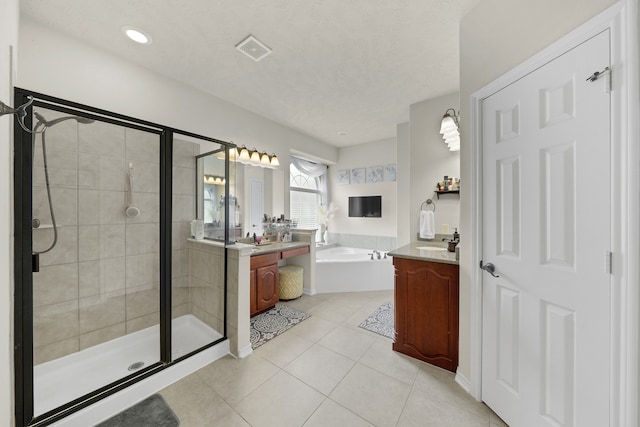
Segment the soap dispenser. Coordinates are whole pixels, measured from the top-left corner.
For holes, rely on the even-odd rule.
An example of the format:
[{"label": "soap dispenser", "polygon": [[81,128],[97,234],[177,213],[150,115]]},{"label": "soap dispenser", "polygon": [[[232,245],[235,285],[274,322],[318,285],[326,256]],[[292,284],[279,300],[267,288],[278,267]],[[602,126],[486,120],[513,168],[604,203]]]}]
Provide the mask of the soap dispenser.
[{"label": "soap dispenser", "polygon": [[460,240],[460,236],[457,230],[459,229],[455,228],[454,227],[453,239],[454,241],[459,242]]}]

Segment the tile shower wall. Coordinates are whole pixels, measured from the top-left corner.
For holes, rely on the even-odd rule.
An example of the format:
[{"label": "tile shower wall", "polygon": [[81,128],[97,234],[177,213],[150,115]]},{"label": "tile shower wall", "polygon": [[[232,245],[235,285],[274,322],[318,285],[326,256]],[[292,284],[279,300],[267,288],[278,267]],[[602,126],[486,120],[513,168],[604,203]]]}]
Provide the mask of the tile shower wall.
[{"label": "tile shower wall", "polygon": [[[74,121],[64,121],[47,130],[46,138],[48,166],[54,211],[58,225],[58,241],[54,250],[41,255],[41,271],[34,274],[34,360],[36,364],[60,357],[156,324],[159,319],[159,139],[157,135],[98,122],[88,125],[79,125]],[[44,250],[54,238],[47,201],[42,152],[39,139],[36,144],[34,168],[34,216],[50,227],[34,231],[34,250]],[[133,198],[141,213],[137,218],[125,216],[128,163],[134,166]],[[44,111],[46,119],[56,118],[60,114]]]}]

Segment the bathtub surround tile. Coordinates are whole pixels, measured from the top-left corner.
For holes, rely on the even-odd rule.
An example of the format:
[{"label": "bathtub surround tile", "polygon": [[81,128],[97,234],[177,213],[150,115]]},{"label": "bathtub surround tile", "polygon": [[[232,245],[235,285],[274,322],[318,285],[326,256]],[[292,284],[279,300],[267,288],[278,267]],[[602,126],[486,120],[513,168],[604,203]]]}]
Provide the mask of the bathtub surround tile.
[{"label": "bathtub surround tile", "polygon": [[127,288],[126,299],[126,320],[157,312],[158,312],[160,307],[160,301],[159,284],[154,284],[137,288]]},{"label": "bathtub surround tile", "polygon": [[159,312],[152,313],[135,318],[129,319],[126,322],[126,333],[129,334],[149,327],[154,326],[159,324],[160,320]]},{"label": "bathtub surround tile", "polygon": [[173,165],[176,166],[185,167],[195,169],[196,163],[195,156],[199,154],[199,145],[190,142],[174,139],[173,150]]},{"label": "bathtub surround tile", "polygon": [[49,344],[73,337],[77,337],[79,329],[78,316],[78,300],[44,306],[34,309],[33,319],[34,325],[34,346],[37,347]]},{"label": "bathtub surround tile", "polygon": [[79,338],[76,336],[49,344],[37,347],[34,348],[34,366],[69,355],[78,351],[79,351]]},{"label": "bathtub surround tile", "polygon": [[324,400],[324,396],[294,377],[284,372],[280,371],[246,397],[235,409],[254,427],[289,426],[300,426],[308,419]]},{"label": "bathtub surround tile", "polygon": [[125,219],[127,224],[142,223],[159,223],[159,210],[160,212],[159,203],[159,193],[148,193],[134,192],[133,197],[133,205],[139,209],[140,213],[137,217],[129,217],[125,215],[126,205],[127,207],[126,197],[128,193],[124,193],[125,200],[122,205],[121,212],[121,216]]},{"label": "bathtub surround tile", "polygon": [[79,313],[80,333],[84,334],[90,332],[123,322],[125,321],[125,297],[122,292],[115,292],[115,293],[83,298],[79,300]]},{"label": "bathtub surround tile", "polygon": [[[78,221],[77,210],[77,195],[75,189],[50,187],[50,189],[54,213],[57,225],[77,225]],[[48,224],[51,225],[52,223],[46,187],[33,186],[33,217],[38,218],[42,225]]]},{"label": "bathtub surround tile", "polygon": [[64,264],[42,267],[39,272],[33,273],[33,306],[37,307],[71,301],[78,298],[78,271],[77,264],[73,263],[71,264]]},{"label": "bathtub surround tile", "polygon": [[[78,261],[78,246],[77,242],[78,236],[78,227],[74,226],[58,226],[58,239],[56,244],[51,251],[44,253],[40,255],[40,265],[42,266],[73,263]],[[43,251],[50,247],[54,240],[53,228],[46,229],[34,230],[33,234],[34,246],[34,251]]]},{"label": "bathtub surround tile", "polygon": [[90,347],[118,338],[126,334],[126,326],[124,322],[84,334],[79,336],[80,350],[83,350]]},{"label": "bathtub surround tile", "polygon": [[191,195],[186,195],[174,194],[172,200],[172,217],[173,221],[184,222],[189,222],[195,218],[195,197]]},{"label": "bathtub surround tile", "polygon": [[162,390],[161,394],[180,420],[182,426],[203,427],[209,427],[214,420],[217,425],[233,427],[250,427],[234,409],[229,405],[202,380],[195,372],[174,384]]},{"label": "bathtub surround tile", "polygon": [[128,163],[129,162],[140,161],[152,163],[159,163],[160,139],[158,134],[152,133],[130,128],[125,128],[125,135],[126,157]]},{"label": "bathtub surround tile", "polygon": [[402,412],[404,405],[411,390],[411,386],[365,366],[357,364],[334,390],[330,395],[330,398],[376,426],[395,426]]},{"label": "bathtub surround tile", "polygon": [[[283,368],[289,373],[325,395],[329,395],[331,392],[352,368],[355,364],[354,361],[327,348],[317,344],[314,344],[301,355]],[[279,343],[281,339],[273,341],[265,346]],[[287,336],[282,336],[282,340]]]},{"label": "bathtub surround tile", "polygon": [[[134,174],[133,186],[134,192],[159,193],[160,180],[159,163],[153,163],[137,161],[138,162],[132,162],[134,166],[133,174]],[[128,162],[126,165],[125,178],[128,179],[126,174],[128,173]]]},{"label": "bathtub surround tile", "polygon": [[326,399],[303,426],[306,427],[315,427],[338,426],[361,427],[375,427],[362,418],[330,399]]},{"label": "bathtub surround tile", "polygon": [[195,169],[191,168],[187,168],[174,166],[173,169],[173,182],[172,180],[173,188],[173,193],[176,194],[195,195]]},{"label": "bathtub surround tile", "polygon": [[146,223],[144,224],[126,224],[126,253],[128,256],[141,254],[159,252],[159,223]]},{"label": "bathtub surround tile", "polygon": [[159,253],[149,253],[145,254],[126,256],[126,284],[127,288],[132,288],[143,285],[160,281],[159,266]]},{"label": "bathtub surround tile", "polygon": [[124,128],[119,126],[97,121],[89,125],[83,125],[78,127],[79,141],[79,152],[85,153],[124,159],[125,155],[125,147]]}]

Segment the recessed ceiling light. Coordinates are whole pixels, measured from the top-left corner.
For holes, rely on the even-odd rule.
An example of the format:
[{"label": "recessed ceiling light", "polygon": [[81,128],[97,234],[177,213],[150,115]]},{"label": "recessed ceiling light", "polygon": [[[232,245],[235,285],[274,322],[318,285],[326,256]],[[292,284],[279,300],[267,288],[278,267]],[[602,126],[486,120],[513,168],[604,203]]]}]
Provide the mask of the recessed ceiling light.
[{"label": "recessed ceiling light", "polygon": [[346,136],[347,134],[347,132],[343,131],[339,131],[337,134],[340,136]]},{"label": "recessed ceiling light", "polygon": [[130,26],[123,26],[122,31],[128,38],[137,43],[147,45],[151,44],[152,40],[150,36],[144,32],[137,28]]}]

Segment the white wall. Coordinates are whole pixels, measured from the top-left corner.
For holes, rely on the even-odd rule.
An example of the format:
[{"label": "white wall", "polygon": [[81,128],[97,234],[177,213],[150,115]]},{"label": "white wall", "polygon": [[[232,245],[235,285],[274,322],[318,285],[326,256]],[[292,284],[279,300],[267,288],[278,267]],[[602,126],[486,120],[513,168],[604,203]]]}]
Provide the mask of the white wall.
[{"label": "white wall", "polygon": [[[532,2],[528,0],[483,0],[462,19],[460,26],[460,96],[462,129],[461,136],[461,178],[463,187],[471,181],[470,132],[468,132],[471,94],[478,90],[614,3],[614,0],[567,0],[563,1],[543,0]],[[471,263],[472,231],[471,220],[471,191],[461,191],[460,227],[462,239],[460,262],[460,330],[459,373],[466,378],[470,378],[470,297],[472,285],[470,275],[471,269],[477,267]]]},{"label": "white wall", "polygon": [[20,22],[20,62],[18,86],[46,94],[188,131],[257,149],[278,155],[282,168],[288,166],[290,149],[294,148],[330,161],[337,161],[337,149],[321,141],[279,124],[230,103],[154,73],[106,52],[47,28],[23,16]]},{"label": "white wall", "polygon": [[[411,188],[409,209],[410,215],[409,223],[411,240],[416,240],[419,226],[419,213],[421,205],[427,199],[432,199],[436,206],[435,217],[436,233],[448,234],[453,233],[453,228],[459,226],[459,214],[460,200],[458,195],[452,194],[442,195],[439,200],[434,193],[437,182],[443,180],[444,176],[460,177],[460,156],[458,151],[454,152],[450,151],[439,133],[443,116],[448,107],[459,111],[459,93],[454,93],[436,98],[423,101],[410,106],[410,141],[411,147],[410,184]],[[443,227],[446,223],[448,232]]]},{"label": "white wall", "polygon": [[397,225],[397,246],[400,247],[409,244],[411,241],[410,229],[411,205],[411,157],[412,153],[410,139],[410,125],[408,121],[397,125]]},{"label": "white wall", "polygon": [[[0,300],[0,425],[9,426],[14,425],[13,336],[13,236],[13,134],[13,116],[2,116],[0,120]],[[2,10],[0,14],[0,100],[13,107],[13,77],[15,64],[10,55],[12,45],[14,50],[14,60],[17,55],[18,35],[18,17],[19,9],[18,0],[4,0],[2,4]]]},{"label": "white wall", "polygon": [[[339,170],[350,170],[354,168],[363,168],[396,164],[396,138],[391,138],[339,149],[338,163],[329,167],[330,200],[338,209],[329,227],[331,233],[337,233],[374,236],[396,237],[397,209],[397,197],[396,192],[397,182],[385,182],[341,185],[337,185],[337,174]],[[348,196],[372,196],[375,195],[382,195],[382,218],[348,218]]]}]

